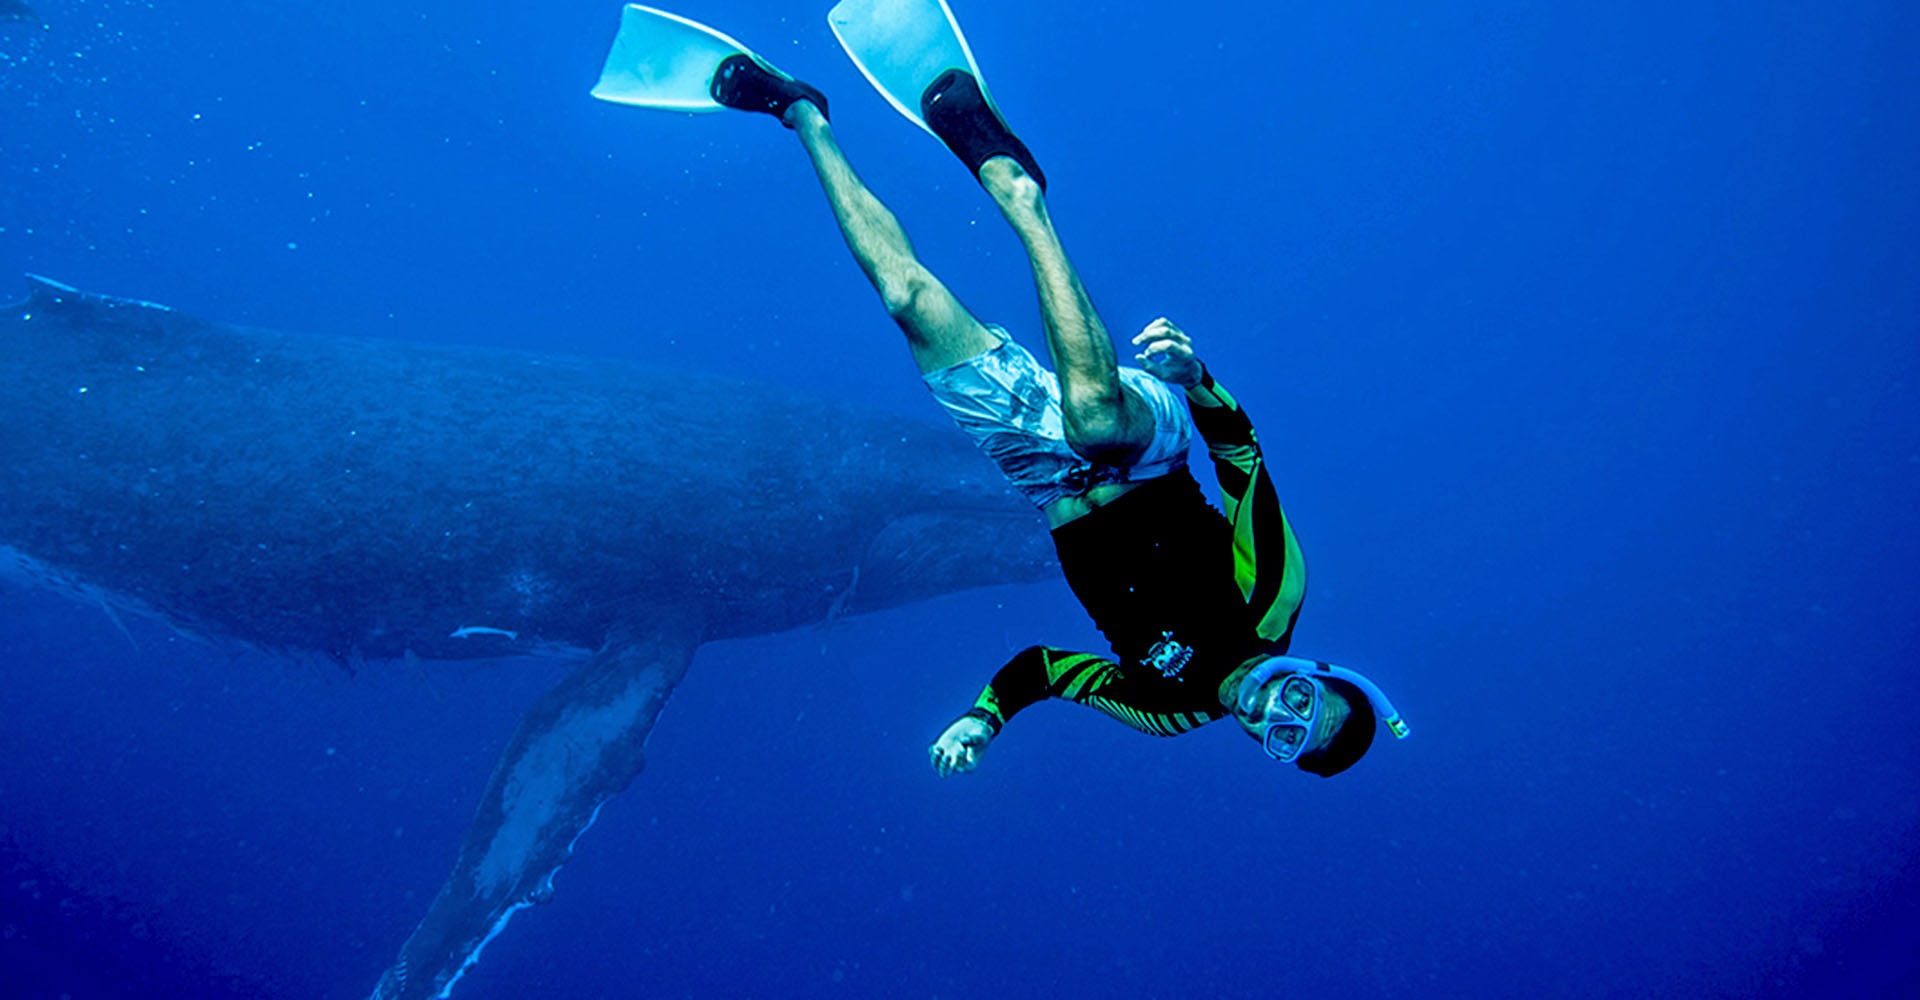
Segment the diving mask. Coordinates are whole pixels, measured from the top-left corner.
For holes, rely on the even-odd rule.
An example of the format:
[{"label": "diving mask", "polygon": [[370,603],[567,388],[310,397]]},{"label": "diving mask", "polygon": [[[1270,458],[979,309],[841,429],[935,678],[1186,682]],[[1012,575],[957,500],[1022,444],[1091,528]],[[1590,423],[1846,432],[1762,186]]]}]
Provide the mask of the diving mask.
[{"label": "diving mask", "polygon": [[[1409,728],[1382,691],[1368,679],[1354,671],[1327,663],[1288,656],[1273,656],[1254,666],[1240,684],[1236,700],[1241,718],[1260,720],[1263,746],[1267,754],[1283,764],[1297,761],[1311,740],[1313,730],[1325,708],[1325,679],[1336,679],[1350,684],[1364,694],[1375,715],[1399,740],[1408,737]],[[1281,683],[1263,695],[1263,691],[1278,677]]]},{"label": "diving mask", "polygon": [[1292,763],[1304,752],[1325,708],[1326,700],[1323,686],[1299,674],[1289,674],[1274,681],[1263,696],[1258,688],[1250,700],[1258,713],[1257,723],[1261,728],[1263,748],[1269,756],[1282,763]]}]

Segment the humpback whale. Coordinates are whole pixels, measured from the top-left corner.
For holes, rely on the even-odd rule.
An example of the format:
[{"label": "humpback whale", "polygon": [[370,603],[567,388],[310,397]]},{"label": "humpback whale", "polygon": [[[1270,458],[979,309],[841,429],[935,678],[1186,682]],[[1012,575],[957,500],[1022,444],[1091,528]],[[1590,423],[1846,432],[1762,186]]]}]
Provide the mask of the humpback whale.
[{"label": "humpback whale", "polygon": [[578,664],[526,711],[490,776],[449,876],[372,994],[383,999],[446,996],[517,909],[552,898],[554,875],[605,802],[641,773],[646,737],[702,642],[790,629],[976,586],[1040,579],[1056,570],[1041,522],[960,435],[947,428],[768,387],[590,359],[373,340],[304,336],[211,323],[156,304],[95,295],[31,276],[26,300],[0,308],[0,468],[0,574],[57,588],[118,612],[153,616],[186,633],[290,656],[320,656],[356,670],[414,658],[453,660],[523,654],[568,657]]}]

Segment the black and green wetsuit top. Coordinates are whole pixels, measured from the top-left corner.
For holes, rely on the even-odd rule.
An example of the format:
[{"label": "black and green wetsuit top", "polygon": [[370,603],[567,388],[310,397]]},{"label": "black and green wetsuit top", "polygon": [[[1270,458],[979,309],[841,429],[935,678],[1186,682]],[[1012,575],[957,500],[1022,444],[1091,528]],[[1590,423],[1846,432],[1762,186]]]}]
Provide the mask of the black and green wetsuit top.
[{"label": "black and green wetsuit top", "polygon": [[1053,538],[1067,582],[1109,642],[1116,659],[1037,645],[1021,651],[996,673],[967,714],[985,721],[995,733],[1018,711],[1051,696],[1090,706],[1145,733],[1172,737],[1224,716],[1217,689],[1232,671],[1255,654],[1286,652],[1304,593],[1305,571],[1299,548],[1268,475],[1251,421],[1225,389],[1204,372],[1200,383],[1186,391],[1195,426],[1205,440],[1221,486],[1224,514],[1210,505],[1186,467],[1144,483],[1113,501],[1053,530]]}]

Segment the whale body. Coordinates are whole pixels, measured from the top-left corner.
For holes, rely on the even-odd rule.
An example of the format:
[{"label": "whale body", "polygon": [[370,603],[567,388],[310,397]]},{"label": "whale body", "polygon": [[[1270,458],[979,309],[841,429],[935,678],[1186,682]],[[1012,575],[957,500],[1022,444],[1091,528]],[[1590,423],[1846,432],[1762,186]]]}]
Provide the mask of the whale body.
[{"label": "whale body", "polygon": [[210,323],[152,303],[100,296],[30,276],[28,297],[0,311],[0,468],[0,571],[206,638],[291,655],[318,655],[358,670],[412,658],[453,660],[527,654],[568,657],[578,664],[525,713],[487,784],[449,878],[373,994],[382,998],[445,996],[516,909],[552,898],[552,878],[605,801],[641,773],[645,738],[702,642],[780,631],[982,585],[1038,580],[1057,571],[1042,523],[953,429],[763,386],[608,361],[378,340],[305,336]]}]

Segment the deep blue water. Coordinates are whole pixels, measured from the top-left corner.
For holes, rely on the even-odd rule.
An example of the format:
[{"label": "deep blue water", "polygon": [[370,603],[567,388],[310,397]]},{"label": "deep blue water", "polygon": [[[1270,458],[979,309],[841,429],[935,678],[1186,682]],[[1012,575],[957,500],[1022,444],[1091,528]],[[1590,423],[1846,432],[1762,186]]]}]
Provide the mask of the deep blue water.
[{"label": "deep blue water", "polygon": [[[1034,641],[1103,648],[1062,583],[996,588],[793,634],[708,645],[650,741],[651,768],[582,841],[553,905],[520,915],[457,996],[1186,997],[1870,997],[1920,994],[1920,751],[1909,722],[1920,690],[1920,196],[1920,9],[1908,3],[1466,3],[1107,5],[959,0],[959,12],[1003,108],[1049,170],[1053,212],[1108,323],[1123,337],[1163,312],[1182,323],[1255,418],[1313,574],[1295,650],[1367,669],[1393,693],[1416,732],[1333,782],[1281,772],[1234,730],[1156,742],[1068,705],[1023,714],[966,780],[936,781],[923,749],[1009,652]],[[233,322],[313,332],[560,350],[729,373],[937,418],[893,330],[842,248],[795,142],[765,117],[652,114],[589,100],[618,4],[163,4],[37,0],[46,26],[0,25],[0,266]],[[557,675],[543,663],[377,665],[354,676],[209,648],[45,594],[4,592],[0,617],[0,996],[362,997],[426,907],[513,720]],[[1041,346],[1020,248],[961,167],[871,94],[831,39],[822,3],[708,0],[675,9],[721,27],[830,93],[839,136],[936,269],[975,311]]]}]

